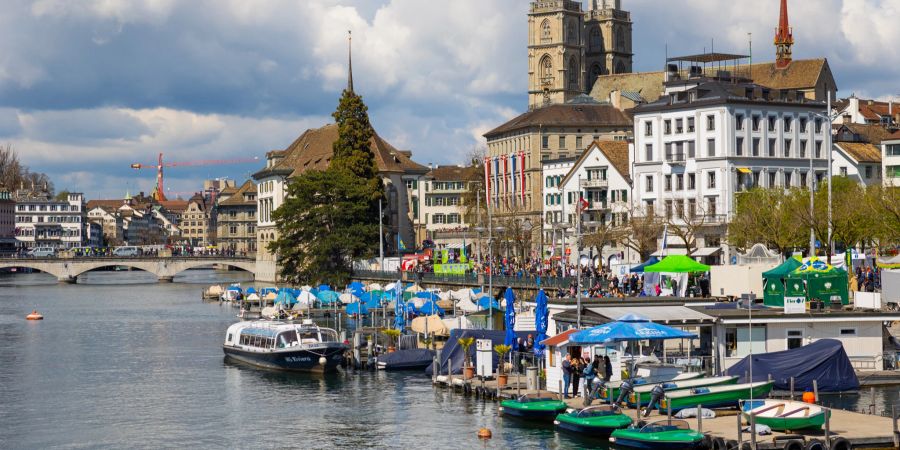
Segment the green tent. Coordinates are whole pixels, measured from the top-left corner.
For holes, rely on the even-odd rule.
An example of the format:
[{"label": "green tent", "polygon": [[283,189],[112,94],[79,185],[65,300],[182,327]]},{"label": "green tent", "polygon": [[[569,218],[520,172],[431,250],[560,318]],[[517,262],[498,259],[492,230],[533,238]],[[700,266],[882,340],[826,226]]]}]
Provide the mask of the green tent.
[{"label": "green tent", "polygon": [[644,272],[653,273],[684,273],[707,272],[710,270],[710,266],[699,263],[692,258],[682,255],[668,255],[659,262],[644,268]]},{"label": "green tent", "polygon": [[802,262],[793,257],[787,259],[784,263],[768,271],[762,273],[764,280],[764,304],[768,306],[784,307],[785,286],[784,279],[792,272],[801,266]]},{"label": "green tent", "polygon": [[[805,295],[807,300],[819,300],[828,303],[840,303],[844,305],[849,304],[849,280],[847,272],[842,269],[836,268],[817,258],[811,258],[808,262],[803,264],[788,275],[785,281],[791,291],[791,287],[800,284],[805,284],[805,292],[799,292],[795,289],[793,295]],[[785,294],[791,296],[792,291]]]}]

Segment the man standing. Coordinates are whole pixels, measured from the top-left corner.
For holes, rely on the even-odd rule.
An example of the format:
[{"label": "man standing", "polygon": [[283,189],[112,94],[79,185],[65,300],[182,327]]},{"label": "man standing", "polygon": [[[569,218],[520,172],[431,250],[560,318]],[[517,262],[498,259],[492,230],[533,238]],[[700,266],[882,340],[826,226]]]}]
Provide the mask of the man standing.
[{"label": "man standing", "polygon": [[571,380],[572,366],[571,359],[571,355],[567,353],[562,364],[563,380],[564,390],[563,394],[565,399],[569,398],[568,391],[569,393],[569,387]]}]

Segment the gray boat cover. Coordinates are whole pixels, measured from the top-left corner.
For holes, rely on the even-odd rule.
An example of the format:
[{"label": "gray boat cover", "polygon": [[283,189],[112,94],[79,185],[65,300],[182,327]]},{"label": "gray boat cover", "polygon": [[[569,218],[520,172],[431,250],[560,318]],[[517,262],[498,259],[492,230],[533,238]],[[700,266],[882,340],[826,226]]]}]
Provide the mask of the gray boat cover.
[{"label": "gray boat cover", "polygon": [[[462,329],[455,329],[450,331],[449,337],[447,342],[441,351],[439,362],[440,364],[440,375],[447,375],[447,368],[449,363],[452,374],[461,374],[464,360],[463,348],[458,343],[458,339],[464,337],[474,337],[476,340],[481,339],[490,339],[492,348],[496,345],[504,344],[505,334],[506,332],[502,330],[484,330]],[[474,344],[469,350],[471,360],[474,364],[475,360],[476,348]],[[495,371],[498,364],[498,357],[496,353],[492,351],[493,365]],[[433,365],[429,365],[424,372],[429,376],[433,375]],[[525,339],[530,332],[516,332],[517,337]]]}]

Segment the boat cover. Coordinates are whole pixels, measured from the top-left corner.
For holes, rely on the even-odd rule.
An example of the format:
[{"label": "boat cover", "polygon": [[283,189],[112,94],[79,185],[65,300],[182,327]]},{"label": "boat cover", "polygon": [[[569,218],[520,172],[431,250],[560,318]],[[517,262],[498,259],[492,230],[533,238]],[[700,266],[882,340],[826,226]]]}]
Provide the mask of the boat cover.
[{"label": "boat cover", "polygon": [[[775,382],[773,390],[790,390],[790,377],[794,378],[794,391],[813,391],[813,380],[817,380],[819,392],[840,392],[857,390],[860,385],[851,363],[840,341],[832,339],[823,339],[798,348],[784,351],[753,355],[753,381],[766,381],[770,374]],[[749,355],[726,371],[727,375],[740,376],[739,383],[749,383],[750,357]]]},{"label": "boat cover", "polygon": [[[483,330],[461,329],[455,329],[450,331],[447,342],[441,351],[440,358],[441,369],[440,374],[447,374],[448,363],[453,374],[461,374],[464,360],[463,348],[458,343],[458,339],[464,337],[474,337],[476,340],[481,339],[489,339],[492,341],[491,348],[497,345],[503,344],[505,337],[505,330]],[[476,345],[473,344],[469,350],[472,363],[476,361]],[[496,353],[492,351],[493,365],[495,371],[498,361],[498,357]],[[431,365],[424,370],[429,377],[434,373]],[[516,332],[517,336],[526,339],[529,332]]]},{"label": "boat cover", "polygon": [[427,366],[433,359],[435,352],[428,349],[406,349],[384,354],[378,356],[378,362],[384,364],[386,370],[410,368],[421,368]]}]

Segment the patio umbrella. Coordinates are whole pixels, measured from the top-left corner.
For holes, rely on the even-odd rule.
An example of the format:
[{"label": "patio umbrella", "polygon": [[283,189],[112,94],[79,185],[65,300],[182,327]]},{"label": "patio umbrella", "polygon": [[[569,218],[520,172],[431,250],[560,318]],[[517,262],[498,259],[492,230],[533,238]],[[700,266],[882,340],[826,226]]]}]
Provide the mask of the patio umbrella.
[{"label": "patio umbrella", "polygon": [[546,345],[540,343],[548,337],[546,331],[547,333],[549,315],[548,300],[543,288],[538,293],[536,299],[535,320],[536,334],[534,348],[533,350],[536,357],[541,358]]},{"label": "patio umbrella", "polygon": [[339,295],[336,291],[326,290],[324,291],[319,291],[317,295],[318,299],[325,305],[329,305],[339,301]]},{"label": "patio umbrella", "polygon": [[342,293],[344,294],[340,294],[339,299],[342,303],[346,304],[355,303],[359,302],[359,297],[355,295],[352,293]]},{"label": "patio umbrella", "polygon": [[504,342],[505,345],[510,345],[514,351],[518,350],[518,344],[514,329],[515,325],[515,295],[510,286],[505,290],[504,298],[506,302],[505,323],[506,327],[506,332]]},{"label": "patio umbrella", "polygon": [[617,342],[637,341],[651,339],[695,339],[699,337],[695,334],[690,333],[671,327],[651,322],[646,318],[633,314],[626,314],[616,321],[586,329],[572,334],[569,339],[570,343],[581,345],[606,345]]},{"label": "patio umbrella", "polygon": [[351,303],[346,305],[345,311],[347,314],[352,315],[356,314],[357,315],[368,315],[368,309],[365,304],[355,303]]},{"label": "patio umbrella", "polygon": [[[394,328],[402,331],[404,329],[406,320],[405,314],[406,312],[402,298],[402,293],[401,289],[395,289],[395,299],[394,303],[395,313],[395,321]],[[396,286],[400,286],[399,280],[396,284]]]},{"label": "patio umbrella", "polygon": [[329,291],[331,290],[330,286],[326,284],[321,284],[323,285],[319,285],[317,289],[320,291]]},{"label": "patio umbrella", "polygon": [[413,285],[407,288],[406,287],[406,292],[416,293],[424,291],[423,290],[423,289],[417,285]]},{"label": "patio umbrella", "polygon": [[371,292],[372,291],[378,291],[382,290],[382,285],[376,282],[368,285],[367,290]]}]

